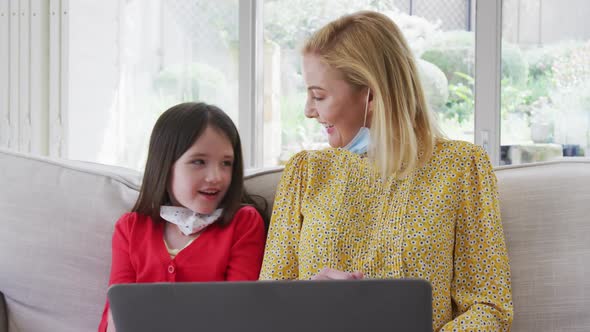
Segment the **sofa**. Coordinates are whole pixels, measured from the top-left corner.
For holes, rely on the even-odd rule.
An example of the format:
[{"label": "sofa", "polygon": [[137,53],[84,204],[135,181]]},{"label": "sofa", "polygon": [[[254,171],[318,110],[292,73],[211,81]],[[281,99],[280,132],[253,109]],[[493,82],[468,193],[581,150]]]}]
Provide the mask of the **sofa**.
[{"label": "sofa", "polygon": [[[142,174],[133,170],[96,164],[37,157],[0,149],[0,332],[51,331],[95,331],[103,309],[109,273],[111,236],[114,223],[121,214],[129,210],[137,197]],[[586,278],[590,273],[590,159],[580,158],[517,166],[497,167],[502,218],[511,262],[515,314],[513,331],[590,331],[590,283]],[[246,185],[249,191],[263,196],[272,204],[275,188],[281,176],[281,168],[249,173]]]}]

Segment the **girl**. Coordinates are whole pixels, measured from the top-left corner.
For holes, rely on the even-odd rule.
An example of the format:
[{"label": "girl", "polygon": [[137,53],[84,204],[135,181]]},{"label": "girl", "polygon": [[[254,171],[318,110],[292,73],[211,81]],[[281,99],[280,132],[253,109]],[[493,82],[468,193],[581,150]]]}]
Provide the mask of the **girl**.
[{"label": "girl", "polygon": [[[112,243],[112,265],[109,285],[123,283],[257,280],[261,265],[265,239],[265,225],[261,215],[265,209],[255,206],[243,187],[243,165],[240,139],[236,128],[230,118],[217,107],[201,103],[184,103],[173,107],[162,114],[155,125],[151,136],[147,161],[139,197],[131,213],[124,214],[116,223]],[[98,331],[114,331],[114,326],[107,302]]]}]

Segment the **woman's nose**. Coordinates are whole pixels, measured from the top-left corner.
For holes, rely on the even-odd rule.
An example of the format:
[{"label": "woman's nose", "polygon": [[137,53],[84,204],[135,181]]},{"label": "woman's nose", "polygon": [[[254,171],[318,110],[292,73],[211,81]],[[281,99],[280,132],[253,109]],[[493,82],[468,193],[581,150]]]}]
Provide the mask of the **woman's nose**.
[{"label": "woman's nose", "polygon": [[311,106],[309,101],[307,101],[305,106],[304,113],[306,117],[311,118],[316,118],[318,115],[317,110],[312,105]]}]

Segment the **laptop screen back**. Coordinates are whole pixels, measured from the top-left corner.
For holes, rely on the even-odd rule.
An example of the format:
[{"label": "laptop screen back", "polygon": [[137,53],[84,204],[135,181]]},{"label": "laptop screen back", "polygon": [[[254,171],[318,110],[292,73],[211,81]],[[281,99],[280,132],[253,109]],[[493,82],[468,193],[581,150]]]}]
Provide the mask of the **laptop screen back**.
[{"label": "laptop screen back", "polygon": [[112,286],[107,292],[117,332],[174,331],[204,331],[213,332],[248,331],[258,332],[371,331],[432,331],[432,298],[430,285],[427,281],[398,279],[391,280],[315,281],[269,281],[245,282],[124,284]]}]

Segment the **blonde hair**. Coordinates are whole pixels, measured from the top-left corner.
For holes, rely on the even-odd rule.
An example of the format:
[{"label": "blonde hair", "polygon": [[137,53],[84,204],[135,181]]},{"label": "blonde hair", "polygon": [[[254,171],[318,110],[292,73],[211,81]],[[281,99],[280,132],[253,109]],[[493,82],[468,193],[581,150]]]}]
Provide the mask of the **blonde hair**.
[{"label": "blonde hair", "polygon": [[313,54],[318,56],[327,64],[341,71],[348,82],[355,87],[369,87],[373,93],[373,105],[371,125],[371,144],[368,157],[375,161],[384,178],[391,175],[399,178],[407,175],[430,159],[437,141],[443,137],[436,124],[427,104],[413,55],[402,33],[392,20],[380,13],[367,11],[363,11],[341,17],[318,30],[308,39],[303,48],[303,54]]}]

